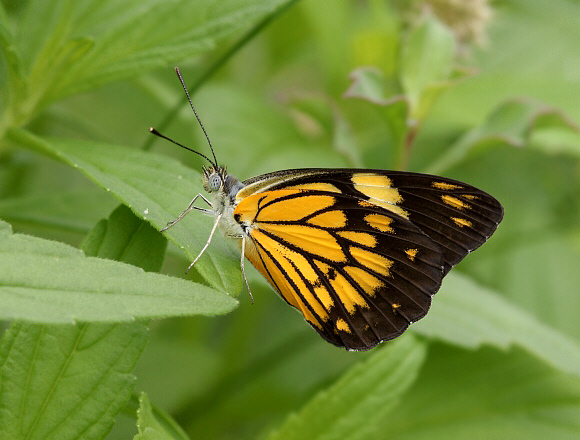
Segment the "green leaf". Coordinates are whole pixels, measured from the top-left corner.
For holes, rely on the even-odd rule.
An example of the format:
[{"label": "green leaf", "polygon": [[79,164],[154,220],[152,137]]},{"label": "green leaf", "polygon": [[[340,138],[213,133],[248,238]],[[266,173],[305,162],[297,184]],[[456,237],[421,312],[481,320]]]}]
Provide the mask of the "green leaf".
[{"label": "green leaf", "polygon": [[[577,126],[560,111],[539,102],[528,99],[511,99],[497,106],[489,115],[483,124],[468,132],[448,148],[449,149],[425,171],[432,174],[440,174],[469,157],[475,154],[500,145],[506,145],[514,147],[523,147],[529,144],[530,139],[533,135],[546,130],[574,134],[578,141]],[[536,138],[537,143],[541,138]]]},{"label": "green leaf", "polygon": [[[212,83],[204,86],[195,96],[195,104],[201,114],[204,125],[216,150],[218,162],[225,163],[230,171],[237,177],[243,180],[254,176],[261,172],[270,172],[284,168],[286,164],[282,161],[271,165],[275,168],[265,168],[259,165],[264,160],[268,161],[273,153],[283,153],[289,149],[299,147],[304,151],[324,151],[331,160],[337,155],[329,155],[328,143],[315,149],[312,145],[305,145],[304,136],[300,134],[295,124],[280,107],[260,98],[260,94],[229,85]],[[172,127],[170,134],[181,139],[189,139],[193,133],[198,139],[198,149],[207,152],[207,140],[199,128],[192,111],[188,108],[181,120],[185,129],[177,133]],[[184,158],[191,158],[191,154],[174,146],[168,146],[170,151],[175,154],[182,153]],[[177,83],[172,81],[169,86],[174,94],[182,93]],[[153,137],[158,143],[167,144],[164,140]],[[293,158],[295,163],[301,160],[298,156]]]},{"label": "green leaf", "polygon": [[102,439],[111,428],[114,418],[129,399],[134,378],[130,373],[144,348],[147,333],[144,324],[100,325],[79,324],[74,326],[47,326],[13,323],[2,339],[0,346],[0,438],[15,440],[49,440]]},{"label": "green leaf", "polygon": [[138,75],[157,67],[170,65],[214,49],[219,41],[232,33],[248,28],[262,17],[275,11],[287,1],[281,0],[266,2],[255,0],[219,0],[207,2],[148,0],[71,2],[64,0],[59,0],[46,4],[30,1],[19,26],[20,51],[28,57],[29,82],[41,93],[45,93],[42,101],[49,102],[112,82]]},{"label": "green leaf", "polygon": [[[77,168],[100,186],[111,193],[136,213],[139,217],[144,218],[160,230],[171,220],[175,219],[188,205],[195,195],[203,191],[201,177],[199,173],[168,157],[112,145],[83,141],[56,139],[43,140],[26,132],[13,130],[15,140]],[[211,245],[197,263],[195,267],[212,286],[235,295],[241,291],[242,281],[239,265],[239,257],[227,243],[224,237],[217,233],[213,237]],[[214,219],[194,212],[167,231],[166,235],[176,244],[185,251],[191,260],[197,256],[207,241]]]},{"label": "green leaf", "polygon": [[349,163],[352,167],[362,167],[363,165],[361,156],[353,130],[350,124],[341,112],[336,108],[333,113],[334,124],[333,125],[333,137],[332,144],[335,151],[347,159]]},{"label": "green leaf", "polygon": [[237,301],[229,296],[202,285],[154,273],[146,273],[142,269],[123,263],[92,257],[85,257],[81,251],[64,244],[20,234],[12,234],[8,224],[0,221],[0,300],[2,304],[0,319],[19,319],[47,323],[72,323],[79,321],[121,322],[135,319],[198,314],[211,315],[225,313],[237,306]]},{"label": "green leaf", "polygon": [[6,106],[11,104],[15,98],[17,98],[19,93],[23,93],[25,82],[22,70],[22,61],[17,49],[13,32],[11,32],[9,22],[3,8],[0,6],[0,47],[1,59],[4,65],[2,69],[2,97],[0,97],[0,110]]},{"label": "green leaf", "polygon": [[137,412],[138,417],[137,424],[139,433],[135,435],[134,440],[188,440],[189,438],[173,420],[167,414],[163,413],[158,410],[153,408],[146,393],[141,393],[139,400],[139,408]]},{"label": "green leaf", "polygon": [[[526,232],[523,224],[517,225],[517,219],[511,230],[516,231],[505,236],[503,246],[509,246],[509,253],[500,249],[490,254],[483,264],[473,270],[479,269],[483,278],[491,280],[496,290],[501,292],[512,302],[533,315],[539,320],[569,335],[580,338],[580,323],[578,319],[578,310],[580,310],[580,297],[577,292],[580,281],[580,248],[578,244],[580,226],[576,225],[572,231],[563,233],[558,231],[559,224],[545,226],[541,225]],[[562,205],[578,222],[580,219],[570,203]],[[546,209],[543,214],[552,218],[550,210]],[[571,195],[577,199],[578,188]],[[537,202],[537,210],[541,209],[541,202]],[[559,220],[565,219],[564,215],[560,215]],[[541,214],[537,216],[542,220]]]},{"label": "green leaf", "polygon": [[[580,108],[577,104],[580,98],[579,55],[580,28],[568,21],[568,17],[575,17],[580,11],[580,3],[567,1],[547,2],[540,0],[515,0],[508,3],[494,4],[496,11],[490,22],[488,45],[484,50],[475,50],[472,58],[481,74],[448,91],[428,118],[438,132],[444,127],[454,128],[478,126],[490,110],[500,102],[515,96],[532,96],[565,111],[576,121],[580,120]],[[566,37],[561,36],[564,24]]]},{"label": "green leaf", "polygon": [[412,28],[407,40],[401,48],[399,77],[405,94],[409,100],[412,118],[422,120],[433,101],[433,88],[438,89],[444,86],[450,78],[453,71],[453,64],[455,53],[455,42],[452,32],[431,14],[427,14],[423,22]]},{"label": "green leaf", "polygon": [[[359,150],[352,132],[352,128],[339,107],[330,97],[323,95],[302,93],[291,97],[292,103],[292,117],[298,129],[306,136],[319,145],[325,147],[330,144],[336,152],[345,158],[350,166],[357,167],[362,166]],[[286,150],[284,146],[279,150]],[[325,164],[318,164],[319,168]],[[300,140],[302,144],[305,142]]]},{"label": "green leaf", "polygon": [[421,122],[425,120],[431,113],[432,108],[443,93],[458,83],[474,75],[475,71],[464,68],[455,68],[450,75],[449,79],[436,82],[426,87],[423,92],[417,108],[413,109],[410,115],[412,123]]},{"label": "green leaf", "polygon": [[412,326],[413,330],[430,337],[471,349],[477,348],[485,344],[505,350],[514,345],[524,348],[545,362],[565,372],[580,376],[580,347],[577,342],[547,326],[492,291],[477,285],[471,279],[454,272],[446,277],[441,290],[434,298],[432,308],[427,317]]},{"label": "green leaf", "polygon": [[161,271],[167,245],[167,240],[146,222],[137,217],[124,205],[120,205],[111,214],[108,219],[100,221],[85,238],[80,248],[88,255],[129,263],[149,272]]},{"label": "green leaf", "polygon": [[531,440],[560,439],[577,439],[580,435],[580,379],[576,376],[567,375],[544,364],[523,351],[514,349],[504,353],[487,347],[474,352],[435,343],[429,350],[429,354],[418,379],[405,395],[400,404],[382,420],[382,437],[392,440],[483,439],[527,439]]},{"label": "green leaf", "polygon": [[576,157],[580,157],[580,137],[577,129],[573,131],[563,129],[557,126],[551,129],[551,127],[534,131],[531,135],[529,141],[529,146],[549,154],[568,154]]},{"label": "green leaf", "polygon": [[375,432],[374,428],[399,402],[402,396],[415,381],[425,357],[425,345],[414,338],[407,335],[376,350],[370,358],[356,365],[345,374],[334,384],[317,395],[296,414],[290,416],[277,432],[270,435],[269,440],[283,439],[287,440],[308,438],[312,440],[335,439],[353,440],[357,439],[384,438],[382,433]]},{"label": "green leaf", "polygon": [[403,155],[406,153],[404,144],[409,130],[408,120],[409,114],[409,102],[406,96],[399,92],[395,94],[385,94],[385,80],[382,72],[377,69],[369,68],[358,68],[350,75],[351,85],[345,94],[346,98],[357,98],[365,100],[374,105],[380,113],[389,134],[389,138],[382,141],[391,148],[392,154],[391,167],[396,168],[402,165]]},{"label": "green leaf", "polygon": [[[9,329],[0,345],[0,368],[2,380],[0,388],[0,424],[11,439],[25,438],[30,439],[102,439],[111,428],[114,418],[130,399],[135,379],[130,373],[143,351],[148,333],[145,323],[117,324],[81,324],[70,326],[46,326],[16,322]],[[85,253],[118,259],[137,264],[143,269],[159,270],[167,242],[147,224],[136,218],[126,207],[122,206],[113,212],[110,218],[99,223],[93,230],[84,245]],[[147,245],[149,258],[146,262],[141,257],[143,245]],[[73,389],[76,399],[69,398]],[[10,350],[2,356],[7,346]],[[11,411],[1,411],[3,406]],[[19,406],[17,402],[28,402]]]},{"label": "green leaf", "polygon": [[57,100],[96,88],[108,83],[136,76],[158,67],[166,66],[214,50],[219,42],[234,32],[251,29],[246,35],[205,73],[201,75],[203,81],[271,19],[280,14],[297,0],[275,0],[267,3],[262,0],[214,0],[210,2],[192,2],[185,0],[135,0],[123,1],[115,0],[76,2],[57,0],[53,2],[28,1],[13,19],[17,33],[14,37],[0,25],[0,47],[8,65],[8,102],[0,116],[0,139],[4,138],[7,129],[24,127],[46,107]]},{"label": "green leaf", "polygon": [[365,100],[378,105],[388,105],[395,101],[405,99],[405,96],[399,90],[395,92],[394,90],[387,91],[386,80],[383,73],[380,69],[371,67],[364,67],[354,70],[349,77],[352,83],[344,95],[347,98],[357,98]]},{"label": "green leaf", "polygon": [[96,218],[114,209],[117,203],[111,196],[97,188],[86,190],[77,190],[62,192],[54,192],[23,196],[17,198],[5,199],[0,199],[0,218],[14,225],[21,226],[20,230],[22,233],[22,228],[33,229],[37,228],[59,232],[67,232],[84,235],[94,226]]},{"label": "green leaf", "polygon": [[[301,145],[297,145],[287,144],[277,153],[269,155],[259,161],[255,162],[253,168],[257,171],[256,175],[269,172],[273,170],[277,170],[284,169],[287,165],[288,169],[306,167],[320,167],[337,168],[348,167],[348,162],[336,154],[331,154],[327,151],[312,148],[308,149]],[[284,168],[280,168],[280,164],[284,164]]]}]

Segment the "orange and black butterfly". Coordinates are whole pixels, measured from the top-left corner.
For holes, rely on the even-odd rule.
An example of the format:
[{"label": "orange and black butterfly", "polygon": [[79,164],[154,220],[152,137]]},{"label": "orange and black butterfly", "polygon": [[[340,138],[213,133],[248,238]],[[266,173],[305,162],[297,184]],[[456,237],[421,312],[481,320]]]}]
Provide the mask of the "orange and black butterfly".
[{"label": "orange and black butterfly", "polygon": [[[503,208],[494,197],[470,185],[442,177],[417,173],[364,169],[299,169],[279,171],[240,181],[218,164],[214,153],[213,160],[196,151],[212,165],[203,169],[204,189],[215,196],[210,200],[199,193],[183,213],[162,230],[166,230],[192,210],[204,211],[217,217],[210,236],[200,255],[205,251],[219,223],[226,236],[241,240],[243,270],[244,254],[287,303],[299,310],[310,325],[327,341],[350,350],[365,350],[398,336],[413,322],[425,316],[444,276],[471,251],[481,246],[495,230],[503,216]],[[209,209],[193,206],[198,197],[207,202]],[[165,137],[152,128],[154,134]]]}]

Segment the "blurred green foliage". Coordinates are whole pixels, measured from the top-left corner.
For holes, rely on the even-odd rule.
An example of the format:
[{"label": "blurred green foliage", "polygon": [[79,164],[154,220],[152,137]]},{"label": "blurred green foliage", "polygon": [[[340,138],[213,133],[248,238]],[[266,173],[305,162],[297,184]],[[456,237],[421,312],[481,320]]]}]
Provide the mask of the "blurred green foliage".
[{"label": "blurred green foliage", "polygon": [[[181,0],[2,1],[0,12],[0,317],[6,320],[0,348],[0,439],[241,439],[576,438],[580,437],[580,139],[576,125],[580,120],[580,3],[573,1],[512,0],[463,2],[473,10],[454,11],[448,7],[461,2],[361,0]],[[493,238],[448,275],[428,316],[397,340],[365,353],[348,353],[323,342],[253,269],[247,270],[256,304],[244,293],[236,300],[242,286],[236,250],[218,235],[186,280],[176,280],[205,243],[213,219],[192,214],[167,234],[171,244],[156,232],[181,211],[201,187],[199,158],[151,136],[146,129],[152,125],[180,142],[207,153],[207,145],[171,68],[178,63],[220,160],[241,180],[269,171],[298,167],[368,167],[436,173],[468,182],[494,195],[505,206],[505,218]]]}]

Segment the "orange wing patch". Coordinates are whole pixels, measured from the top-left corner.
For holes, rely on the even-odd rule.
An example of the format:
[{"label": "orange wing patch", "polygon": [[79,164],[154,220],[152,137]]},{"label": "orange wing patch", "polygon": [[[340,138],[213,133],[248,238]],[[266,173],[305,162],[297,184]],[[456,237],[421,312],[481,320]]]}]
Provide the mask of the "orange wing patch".
[{"label": "orange wing patch", "polygon": [[409,260],[414,261],[416,256],[418,252],[418,249],[409,249],[405,250],[405,252],[407,255],[409,259]]},{"label": "orange wing patch", "polygon": [[462,189],[462,187],[458,185],[447,182],[441,182],[435,181],[431,183],[433,187],[438,189],[445,190]]},{"label": "orange wing patch", "polygon": [[448,195],[442,195],[441,198],[443,202],[452,207],[459,210],[468,209],[470,209],[470,205],[466,203],[455,197]]},{"label": "orange wing patch", "polygon": [[346,321],[341,318],[339,318],[336,323],[336,328],[341,331],[347,332],[348,333],[352,333],[352,331],[350,327]]},{"label": "orange wing patch", "polygon": [[271,224],[265,223],[260,225],[260,230],[266,232],[271,233],[285,242],[290,243],[304,251],[336,262],[346,262],[346,257],[340,245],[332,234],[326,230],[302,225],[290,224]]},{"label": "orange wing patch", "polygon": [[337,274],[335,278],[329,282],[335,291],[341,302],[349,314],[352,315],[356,312],[356,305],[366,308],[370,308],[367,302],[350,282],[341,274]]},{"label": "orange wing patch", "polygon": [[373,213],[365,216],[364,219],[367,224],[374,229],[378,230],[382,232],[394,233],[395,232],[391,224],[393,223],[393,219],[384,215],[380,214]]},{"label": "orange wing patch", "polygon": [[[384,283],[380,280],[363,269],[358,267],[350,266],[346,266],[344,270],[352,279],[356,281],[363,291],[372,297],[374,296],[376,291],[382,287],[384,287]],[[359,304],[365,306],[366,302],[363,304]]]},{"label": "orange wing patch", "polygon": [[359,200],[358,203],[358,205],[364,208],[371,208],[375,206],[374,204],[369,202],[365,200]]},{"label": "orange wing patch", "polygon": [[365,232],[349,231],[338,231],[337,234],[341,237],[351,241],[371,248],[377,246],[377,241],[376,237],[370,234]]},{"label": "orange wing patch", "polygon": [[389,269],[393,264],[393,260],[387,258],[381,255],[374,252],[363,249],[355,246],[351,246],[349,250],[351,254],[360,265],[364,267],[368,268],[374,272],[385,276],[389,276]]},{"label": "orange wing patch", "polygon": [[314,212],[330,207],[335,203],[335,198],[327,195],[313,195],[283,199],[284,193],[289,193],[288,195],[299,193],[299,191],[277,191],[274,193],[270,193],[257,200],[261,200],[260,205],[265,207],[260,209],[256,218],[257,222],[265,221],[269,222],[274,221],[295,221],[300,220]]},{"label": "orange wing patch", "polygon": [[307,223],[317,226],[328,228],[341,228],[346,226],[347,220],[346,214],[341,210],[331,210],[317,215],[307,220]]},{"label": "orange wing patch", "polygon": [[390,178],[384,175],[364,173],[354,173],[351,179],[355,186],[368,187],[377,187],[392,188],[392,182]]},{"label": "orange wing patch", "polygon": [[329,195],[305,195],[298,197],[292,197],[304,194],[301,190],[278,190],[270,192],[256,193],[241,199],[237,197],[238,203],[234,212],[241,222],[251,223],[255,221],[297,221],[320,210],[330,207],[335,203],[335,198]]},{"label": "orange wing patch", "polygon": [[339,299],[349,314],[354,314],[356,310],[356,306],[369,307],[366,301],[355,288],[349,283],[345,277],[323,262],[315,260],[315,264],[322,272],[328,280],[329,283],[336,293]]},{"label": "orange wing patch", "polygon": [[462,227],[472,227],[472,222],[466,219],[457,217],[451,217],[451,218],[457,226]]},{"label": "orange wing patch", "polygon": [[393,187],[391,179],[384,175],[363,173],[354,173],[351,180],[355,189],[364,195],[369,198],[369,202],[382,207],[403,217],[409,219],[409,214],[399,206],[396,206],[404,201],[397,188]]}]

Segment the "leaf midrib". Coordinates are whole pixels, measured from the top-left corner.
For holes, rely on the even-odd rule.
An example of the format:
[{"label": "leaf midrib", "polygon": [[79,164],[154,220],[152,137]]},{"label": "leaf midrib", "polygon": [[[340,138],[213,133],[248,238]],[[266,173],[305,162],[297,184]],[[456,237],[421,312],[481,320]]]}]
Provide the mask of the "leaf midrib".
[{"label": "leaf midrib", "polygon": [[[69,366],[77,352],[77,348],[87,328],[87,324],[83,324],[76,338],[72,349],[66,359],[51,387],[32,423],[24,440],[31,440],[34,431],[52,398],[53,395],[65,372]],[[42,331],[37,340],[37,344],[30,368],[26,386],[26,394],[28,394],[30,389],[29,384],[32,370],[38,354],[39,348],[46,326],[42,325]],[[24,408],[21,408],[20,416],[22,421],[22,416],[24,413]],[[58,427],[58,424],[52,431]],[[23,402],[27,400],[26,397]]]}]

